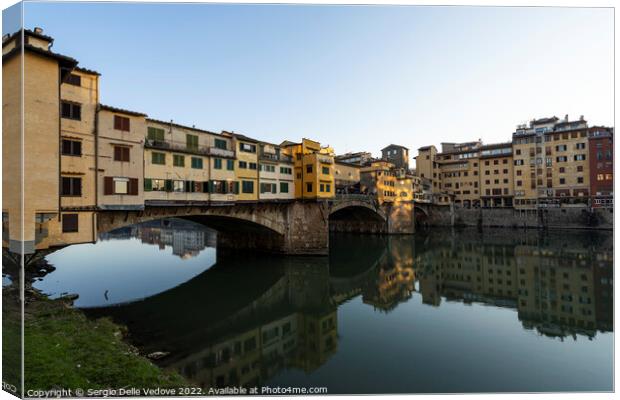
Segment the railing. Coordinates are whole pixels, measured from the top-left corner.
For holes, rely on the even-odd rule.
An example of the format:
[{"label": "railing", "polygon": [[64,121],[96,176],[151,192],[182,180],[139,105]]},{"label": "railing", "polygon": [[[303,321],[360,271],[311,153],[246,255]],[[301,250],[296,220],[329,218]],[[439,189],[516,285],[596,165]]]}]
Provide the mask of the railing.
[{"label": "railing", "polygon": [[183,152],[206,155],[229,157],[234,157],[236,153],[232,150],[224,149],[210,146],[195,146],[189,145],[185,142],[179,141],[147,139],[145,139],[145,147],[167,150],[175,150]]}]

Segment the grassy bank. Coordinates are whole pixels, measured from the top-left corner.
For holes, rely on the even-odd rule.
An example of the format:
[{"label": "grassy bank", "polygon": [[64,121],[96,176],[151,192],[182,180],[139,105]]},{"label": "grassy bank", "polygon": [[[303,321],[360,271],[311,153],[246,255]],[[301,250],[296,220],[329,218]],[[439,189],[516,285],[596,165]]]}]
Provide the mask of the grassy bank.
[{"label": "grassy bank", "polygon": [[92,320],[86,318],[82,312],[71,307],[67,302],[60,300],[51,300],[40,294],[29,291],[25,311],[25,389],[77,388],[94,389],[131,387],[142,388],[163,388],[188,386],[179,374],[164,371],[139,354],[136,349],[123,340],[124,329],[107,318]]}]

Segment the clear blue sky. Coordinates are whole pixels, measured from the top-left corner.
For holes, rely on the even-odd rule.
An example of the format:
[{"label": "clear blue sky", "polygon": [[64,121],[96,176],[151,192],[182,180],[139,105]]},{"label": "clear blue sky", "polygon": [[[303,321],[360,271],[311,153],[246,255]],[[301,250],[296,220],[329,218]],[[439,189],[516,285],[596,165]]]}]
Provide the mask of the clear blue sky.
[{"label": "clear blue sky", "polygon": [[[337,152],[368,150],[377,156],[381,148],[390,143],[402,144],[412,149],[445,141],[467,141],[480,138],[487,143],[509,140],[515,125],[536,117],[585,115],[590,124],[613,125],[613,13],[612,9],[368,6],[254,5],[65,3],[25,3],[25,27],[39,26],[56,39],[53,50],[79,59],[81,66],[101,72],[101,103],[144,112],[152,117],[213,130],[232,130],[272,142],[309,137],[334,146]],[[4,25],[5,33],[18,26]]]}]

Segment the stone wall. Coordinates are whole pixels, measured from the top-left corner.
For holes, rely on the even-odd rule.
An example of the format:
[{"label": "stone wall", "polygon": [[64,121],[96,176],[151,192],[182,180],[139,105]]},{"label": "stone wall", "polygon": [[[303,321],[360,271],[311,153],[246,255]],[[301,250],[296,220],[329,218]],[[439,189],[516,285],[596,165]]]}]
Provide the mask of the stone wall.
[{"label": "stone wall", "polygon": [[449,206],[429,206],[426,210],[428,214],[427,222],[429,226],[470,226],[493,227],[528,228],[559,229],[613,229],[613,209],[566,208],[555,208],[536,210],[496,209],[489,208],[477,209],[468,209],[455,207],[452,214]]}]

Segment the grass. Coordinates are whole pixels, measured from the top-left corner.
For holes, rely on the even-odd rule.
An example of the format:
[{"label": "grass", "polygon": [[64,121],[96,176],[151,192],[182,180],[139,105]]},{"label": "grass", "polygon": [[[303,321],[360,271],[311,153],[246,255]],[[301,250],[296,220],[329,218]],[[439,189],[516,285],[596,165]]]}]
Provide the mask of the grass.
[{"label": "grass", "polygon": [[125,387],[134,388],[173,388],[187,385],[184,379],[176,373],[164,371],[145,358],[139,355],[135,348],[123,340],[124,329],[107,318],[91,320],[78,310],[74,309],[61,300],[51,300],[39,294],[33,294],[35,298],[27,304],[25,312],[25,389],[47,390],[54,388],[76,389],[116,389]]}]

